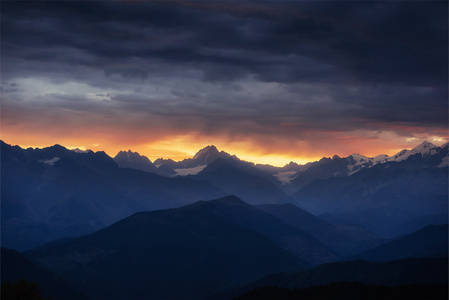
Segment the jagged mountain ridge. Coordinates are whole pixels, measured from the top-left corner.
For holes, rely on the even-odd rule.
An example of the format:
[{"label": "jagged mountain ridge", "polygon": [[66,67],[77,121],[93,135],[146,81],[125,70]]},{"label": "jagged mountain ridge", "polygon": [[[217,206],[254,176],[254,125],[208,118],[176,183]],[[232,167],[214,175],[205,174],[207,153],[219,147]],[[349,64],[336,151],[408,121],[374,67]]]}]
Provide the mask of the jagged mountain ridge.
[{"label": "jagged mountain ridge", "polygon": [[166,165],[174,169],[183,169],[194,168],[200,166],[206,166],[213,162],[219,158],[223,159],[227,159],[231,157],[237,159],[236,157],[229,154],[223,151],[219,151],[214,145],[209,145],[204,148],[199,150],[192,158],[188,158],[177,162],[173,160],[160,158],[154,161],[154,164],[158,166]]},{"label": "jagged mountain ridge", "polygon": [[[136,157],[135,162],[126,164],[119,163],[120,166],[131,167],[156,173],[164,176],[189,175],[196,175],[209,165],[218,159],[222,159],[226,160],[230,158],[240,161],[250,167],[252,167],[261,171],[258,175],[266,178],[275,183],[290,195],[317,179],[325,179],[333,177],[345,177],[356,173],[364,169],[370,168],[378,164],[403,161],[416,154],[420,155],[427,160],[428,166],[437,167],[444,167],[449,165],[448,147],[449,143],[446,143],[440,147],[426,141],[409,150],[404,149],[392,156],[381,154],[375,157],[368,157],[355,153],[343,158],[336,155],[332,157],[324,157],[318,161],[312,162],[302,165],[292,162],[282,167],[277,167],[269,165],[262,165],[240,160],[237,156],[219,150],[213,145],[208,146],[200,150],[191,158],[186,159],[177,162],[173,160],[160,158],[154,161],[151,166],[146,162],[139,163],[139,159],[147,157],[134,153]],[[157,169],[153,168],[155,165]]]}]

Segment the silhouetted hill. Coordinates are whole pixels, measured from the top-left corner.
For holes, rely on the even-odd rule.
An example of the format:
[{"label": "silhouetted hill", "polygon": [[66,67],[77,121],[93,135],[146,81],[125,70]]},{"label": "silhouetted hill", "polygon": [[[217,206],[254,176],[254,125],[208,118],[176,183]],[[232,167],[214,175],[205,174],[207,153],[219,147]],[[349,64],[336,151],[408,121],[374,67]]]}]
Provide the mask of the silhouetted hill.
[{"label": "silhouetted hill", "polygon": [[398,300],[396,299],[420,300],[424,299],[429,300],[446,300],[448,297],[448,284],[416,284],[391,287],[376,285],[368,285],[356,282],[339,282],[326,285],[315,286],[303,289],[291,289],[267,286],[255,289],[234,298],[236,300],[270,300],[274,299],[279,300],[296,300],[300,299],[305,300],[358,300],[362,299],[367,300]]},{"label": "silhouetted hill", "polygon": [[[87,295],[95,299],[199,299],[228,288],[250,282],[270,273],[288,270],[296,270],[305,268],[309,265],[272,241],[266,234],[271,234],[269,227],[282,226],[275,223],[275,218],[254,208],[253,219],[248,220],[251,207],[234,196],[215,201],[194,203],[181,208],[149,212],[138,213],[93,234],[87,236],[49,245],[30,251],[27,255],[49,269],[61,275]],[[264,214],[273,222],[266,224],[263,234],[257,233]]]},{"label": "silhouetted hill", "polygon": [[350,258],[348,259],[361,259],[373,261],[384,261],[401,259],[409,257],[420,257],[443,256],[448,256],[448,224],[443,225],[430,225],[418,231],[406,236],[382,245]]},{"label": "silhouetted hill", "polygon": [[129,168],[119,168],[113,160],[103,152],[76,153],[57,145],[52,147],[41,149],[24,149],[13,147],[1,142],[1,173],[2,183],[1,196],[2,200],[1,207],[2,246],[22,250],[31,248],[56,239],[87,234],[92,232],[139,211],[177,207],[200,200],[220,197],[226,195],[210,183],[189,178],[168,178]]},{"label": "silhouetted hill", "polygon": [[308,263],[315,264],[337,260],[339,258],[333,252],[322,244],[317,239],[307,232],[297,228],[281,220],[270,214],[264,212],[244,202],[236,196],[230,196],[221,199],[209,201],[203,201],[192,204],[192,206],[199,205],[210,207],[212,209],[223,218],[264,235],[268,237],[282,247],[286,249]]},{"label": "silhouetted hill", "polygon": [[76,290],[66,281],[60,276],[41,268],[32,262],[25,256],[18,251],[1,248],[1,280],[2,284],[6,282],[13,282],[22,279],[24,279],[30,282],[38,284],[42,294],[46,298],[58,300],[81,299],[88,299],[86,296]]},{"label": "silhouetted hill", "polygon": [[385,262],[370,262],[361,260],[323,264],[312,269],[298,272],[286,272],[269,275],[255,282],[234,290],[215,295],[211,299],[231,299],[236,296],[241,295],[245,292],[265,287],[274,287],[291,289],[298,288],[304,289],[309,287],[327,285],[334,283],[349,282],[358,282],[367,285],[395,286],[421,284],[442,284],[447,285],[448,281],[448,257],[442,258],[411,258],[400,260]]}]

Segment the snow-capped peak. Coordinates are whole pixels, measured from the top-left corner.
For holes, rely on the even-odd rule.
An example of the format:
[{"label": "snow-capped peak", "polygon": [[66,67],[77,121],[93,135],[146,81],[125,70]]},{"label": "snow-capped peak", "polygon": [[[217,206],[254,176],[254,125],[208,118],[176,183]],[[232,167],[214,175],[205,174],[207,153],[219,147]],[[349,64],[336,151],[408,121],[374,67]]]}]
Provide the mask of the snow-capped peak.
[{"label": "snow-capped peak", "polygon": [[438,147],[431,143],[426,141],[424,141],[424,142],[410,150],[405,149],[399,152],[393,156],[387,159],[389,161],[395,161],[397,162],[402,161],[413,155],[420,153],[423,156],[428,156],[437,153],[438,149]]},{"label": "snow-capped peak", "polygon": [[348,158],[352,158],[352,163],[348,164],[348,168],[349,174],[352,174],[358,171],[362,168],[367,167],[371,167],[373,164],[373,158],[369,158],[365,156],[356,153],[351,154]]},{"label": "snow-capped peak", "polygon": [[350,155],[355,161],[367,161],[371,159],[367,157],[359,154],[357,153],[352,153],[354,154]]},{"label": "snow-capped peak", "polygon": [[436,146],[430,142],[424,141],[424,142],[417,146],[410,151],[413,151],[415,153],[423,153],[421,154],[429,153],[430,150],[436,148]]}]

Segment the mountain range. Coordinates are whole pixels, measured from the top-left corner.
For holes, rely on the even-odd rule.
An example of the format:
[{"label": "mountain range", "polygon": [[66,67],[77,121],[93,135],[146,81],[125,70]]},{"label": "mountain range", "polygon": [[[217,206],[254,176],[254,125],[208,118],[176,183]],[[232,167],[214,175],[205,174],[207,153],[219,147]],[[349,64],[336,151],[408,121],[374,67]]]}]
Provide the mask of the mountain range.
[{"label": "mountain range", "polygon": [[[292,162],[282,167],[278,167],[267,165],[254,164],[250,162],[242,161],[235,156],[219,150],[214,146],[210,145],[200,150],[191,158],[177,162],[173,160],[160,158],[151,163],[147,158],[129,150],[126,152],[122,151],[118,153],[114,159],[120,166],[140,169],[145,171],[157,167],[158,169],[163,168],[164,172],[169,168],[171,176],[182,175],[193,175],[197,174],[207,166],[218,159],[228,160],[230,158],[240,161],[247,167],[251,166],[271,175],[282,185],[293,186],[295,191],[317,179],[324,179],[332,177],[342,177],[349,176],[361,170],[373,167],[378,164],[382,164],[392,162],[399,162],[405,160],[411,156],[418,154],[424,158],[428,166],[443,168],[449,165],[449,160],[448,151],[449,143],[446,143],[439,147],[429,142],[424,142],[410,150],[404,149],[392,156],[381,154],[375,157],[368,157],[355,153],[346,157],[342,158],[336,155],[332,157],[323,157],[321,160],[301,165]],[[123,162],[126,155],[128,158],[128,162]]]},{"label": "mountain range", "polygon": [[[215,200],[200,201],[178,208],[137,213],[90,235],[53,242],[24,253],[27,258],[42,268],[60,276],[83,294],[94,299],[200,299],[230,292],[243,286],[258,286],[260,278],[274,273],[299,274],[302,286],[306,282],[327,283],[336,279],[355,280],[371,284],[381,284],[385,282],[395,284],[418,282],[425,276],[424,282],[440,282],[444,278],[442,260],[434,261],[427,257],[448,257],[441,246],[447,239],[447,225],[429,227],[400,239],[386,243],[372,250],[380,256],[396,259],[394,251],[385,251],[390,245],[401,244],[397,249],[407,257],[424,257],[422,261],[396,262],[375,265],[367,262],[345,262],[334,264],[321,264],[342,259],[310,234],[281,220],[273,215],[246,203],[233,195]],[[411,249],[404,251],[404,246],[410,244],[411,239],[415,245],[415,252]],[[271,275],[267,278],[277,278],[274,283],[278,284],[283,275]],[[271,280],[262,279],[263,285]],[[427,272],[434,272],[431,277]]]},{"label": "mountain range", "polygon": [[199,151],[193,158],[179,162],[170,161],[166,164],[164,159],[157,159],[159,168],[171,169],[173,174],[182,174],[197,179],[208,181],[228,194],[235,194],[251,204],[292,203],[316,215],[322,215],[330,220],[338,220],[339,225],[350,225],[359,224],[369,229],[378,235],[388,238],[412,232],[426,225],[447,223],[448,213],[448,188],[449,142],[440,147],[428,142],[424,142],[410,150],[403,150],[392,156],[382,154],[371,158],[356,153],[344,158],[336,156],[301,165],[292,162],[282,167],[255,164],[240,160],[235,156],[218,150],[213,146],[209,146]]},{"label": "mountain range", "polygon": [[[113,159],[103,152],[70,150],[58,145],[41,149],[25,149],[7,144],[1,141],[2,202],[1,207],[2,245],[12,249],[26,250],[57,239],[91,233],[137,212],[178,207],[200,200],[207,200],[234,194],[249,204],[291,204],[326,221],[339,230],[323,234],[313,233],[316,238],[339,254],[352,254],[374,245],[380,237],[389,238],[412,232],[426,225],[447,223],[448,173],[448,144],[438,147],[426,142],[410,150],[404,150],[391,157],[385,155],[369,158],[354,154],[346,158],[334,157],[302,165],[291,163],[281,168],[267,165],[258,165],[241,160],[212,146],[202,149],[192,158],[177,162],[160,158],[153,163],[148,158],[132,151],[120,152]],[[357,248],[349,246],[355,241]],[[345,229],[344,238],[340,233]]]},{"label": "mountain range", "polygon": [[222,191],[208,182],[182,177],[170,178],[130,168],[119,168],[112,158],[102,152],[77,153],[58,145],[42,149],[24,149],[1,142],[1,176],[2,180],[1,199],[1,211],[2,245],[8,248],[26,250],[60,238],[77,236],[94,232],[136,212],[177,207],[200,200],[212,199],[227,195]]}]

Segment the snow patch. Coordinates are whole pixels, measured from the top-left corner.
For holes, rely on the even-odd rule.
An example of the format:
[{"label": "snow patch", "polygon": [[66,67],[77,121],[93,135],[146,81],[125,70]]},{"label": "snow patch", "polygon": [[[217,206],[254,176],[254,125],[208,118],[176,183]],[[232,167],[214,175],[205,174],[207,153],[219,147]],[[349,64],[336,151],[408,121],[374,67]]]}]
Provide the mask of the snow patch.
[{"label": "snow patch", "polygon": [[365,167],[370,167],[374,165],[373,161],[374,159],[373,158],[369,158],[365,156],[355,153],[354,152],[351,156],[354,162],[353,164],[348,165],[348,169],[349,173],[347,174],[351,175],[357,172],[361,169]]},{"label": "snow patch", "polygon": [[438,168],[442,168],[447,167],[449,166],[449,154],[447,155],[443,158],[441,163],[440,164],[439,166],[438,164]]},{"label": "snow patch", "polygon": [[79,148],[74,148],[76,149],[69,149],[72,151],[78,153],[88,153],[92,151],[93,150],[88,149],[84,150]]},{"label": "snow patch", "polygon": [[46,164],[47,164],[51,166],[54,166],[55,162],[56,162],[61,159],[58,157],[53,157],[52,159],[44,160],[40,160],[38,161]]},{"label": "snow patch", "polygon": [[290,184],[291,180],[292,180],[296,177],[297,171],[292,170],[292,171],[277,172],[279,173],[272,175],[276,177],[278,181],[280,181],[283,185]]},{"label": "snow patch", "polygon": [[176,176],[180,176],[195,175],[202,171],[207,165],[201,165],[194,167],[190,168],[180,169],[174,169],[174,170],[176,173],[175,177]]},{"label": "snow patch", "polygon": [[385,154],[381,154],[377,156],[372,159],[374,164],[381,163],[383,163],[387,161],[389,157],[389,156]]}]

